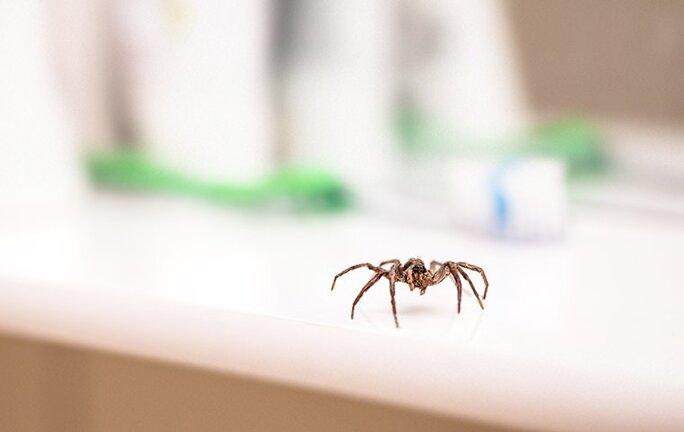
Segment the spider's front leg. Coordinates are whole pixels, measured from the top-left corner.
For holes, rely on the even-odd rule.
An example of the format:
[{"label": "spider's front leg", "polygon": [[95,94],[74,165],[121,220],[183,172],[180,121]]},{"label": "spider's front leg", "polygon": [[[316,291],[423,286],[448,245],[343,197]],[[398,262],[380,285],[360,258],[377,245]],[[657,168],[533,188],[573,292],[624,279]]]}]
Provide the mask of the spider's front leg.
[{"label": "spider's front leg", "polygon": [[355,307],[362,297],[382,276],[388,274],[384,270],[383,272],[379,272],[374,275],[364,286],[359,293],[355,299],[352,305],[351,314],[352,321],[354,317]]},{"label": "spider's front leg", "polygon": [[463,278],[467,281],[481,308],[484,309],[484,305],[472,281],[465,271],[462,270],[458,264],[450,261],[446,261],[441,269],[448,268],[449,272],[454,280],[458,290],[458,310],[460,314],[460,308],[462,293],[462,284],[459,275],[463,276]]},{"label": "spider's front leg", "polygon": [[462,284],[459,277],[458,272],[454,273],[450,261],[443,264],[436,261],[432,261],[430,266],[430,270],[433,274],[433,278],[432,283],[433,285],[441,283],[447,276],[451,275],[453,279],[457,289],[457,313],[460,313],[461,308],[462,296]]},{"label": "spider's front leg", "polygon": [[452,277],[457,289],[457,313],[461,314],[460,313],[461,309],[462,297],[462,284],[458,273],[456,269],[447,261],[442,268],[447,270]]},{"label": "spider's front leg", "polygon": [[443,264],[437,261],[433,260],[430,264],[430,272],[434,274],[439,268],[443,267]]},{"label": "spider's front leg", "polygon": [[390,272],[388,277],[389,279],[389,287],[391,303],[392,310],[396,328],[400,328],[397,315],[395,296],[395,285],[397,277],[396,270],[399,266],[399,264],[395,264]]},{"label": "spider's front leg", "polygon": [[398,259],[392,259],[390,260],[384,261],[379,264],[379,267],[382,267],[387,264],[393,264],[392,268],[393,267],[396,265],[401,265],[401,261]]},{"label": "spider's front leg", "polygon": [[459,263],[454,263],[460,268],[465,268],[474,271],[478,272],[481,276],[485,285],[484,293],[482,298],[485,299],[487,295],[489,284],[488,280],[485,273],[483,269],[477,266],[464,262],[457,262]]},{"label": "spider's front leg", "polygon": [[353,265],[339,273],[335,276],[331,287],[331,291],[334,290],[335,285],[338,278],[351,271],[362,267],[366,267],[371,270],[377,273],[387,271],[368,263],[362,263]]},{"label": "spider's front leg", "polygon": [[484,306],[478,292],[476,290],[474,285],[472,281],[468,275],[462,268],[455,264],[450,264],[450,268],[452,272],[456,271],[461,274],[466,281],[467,281],[470,286],[472,291],[476,298],[482,310],[483,308],[484,310]]}]

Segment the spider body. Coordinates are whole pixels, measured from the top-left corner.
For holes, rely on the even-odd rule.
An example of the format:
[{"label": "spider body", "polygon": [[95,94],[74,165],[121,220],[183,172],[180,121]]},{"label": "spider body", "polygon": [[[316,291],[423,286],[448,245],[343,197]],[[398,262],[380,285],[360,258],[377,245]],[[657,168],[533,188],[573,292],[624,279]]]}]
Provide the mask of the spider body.
[{"label": "spider body", "polygon": [[482,301],[470,277],[465,270],[475,271],[480,274],[485,284],[484,293],[482,299],[486,298],[489,284],[483,269],[477,266],[463,262],[447,261],[443,263],[432,261],[428,269],[420,258],[412,258],[402,264],[400,260],[396,259],[385,261],[376,266],[370,263],[362,263],[354,265],[337,274],[333,281],[331,289],[333,291],[337,279],[348,272],[356,269],[365,267],[374,272],[373,276],[363,287],[352,304],[351,319],[353,319],[355,307],[365,293],[383,277],[389,280],[389,290],[392,310],[396,327],[399,327],[396,309],[395,294],[395,287],[397,282],[406,283],[411,291],[417,288],[420,295],[424,294],[429,286],[439,284],[450,275],[457,288],[457,313],[460,313],[463,288],[461,278],[466,279],[481,308],[485,309]]}]

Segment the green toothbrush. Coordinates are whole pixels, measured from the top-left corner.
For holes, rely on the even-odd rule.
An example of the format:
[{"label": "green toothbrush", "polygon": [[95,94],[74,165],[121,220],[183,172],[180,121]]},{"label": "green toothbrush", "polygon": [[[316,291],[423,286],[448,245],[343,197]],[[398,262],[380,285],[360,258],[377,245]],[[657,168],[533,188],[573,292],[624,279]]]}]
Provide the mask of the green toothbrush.
[{"label": "green toothbrush", "polygon": [[234,183],[205,180],[156,162],[143,152],[130,150],[120,150],[107,152],[99,151],[88,154],[86,158],[86,168],[91,180],[96,184],[122,188],[197,198],[222,205],[260,208],[283,204],[297,211],[334,212],[345,210],[351,203],[350,194],[341,181],[331,174],[321,169],[292,167],[279,170],[273,174],[262,179],[251,183]]},{"label": "green toothbrush", "polygon": [[468,136],[461,136],[453,132],[452,128],[431,121],[419,111],[409,107],[399,111],[396,120],[396,129],[400,143],[404,151],[414,154],[435,154],[446,155],[453,154],[477,156],[510,156],[533,155],[552,156],[563,160],[567,163],[570,179],[589,178],[600,176],[609,169],[610,163],[605,147],[605,143],[597,127],[590,122],[582,119],[571,118],[547,122],[524,131],[518,135],[494,139],[485,139]]}]

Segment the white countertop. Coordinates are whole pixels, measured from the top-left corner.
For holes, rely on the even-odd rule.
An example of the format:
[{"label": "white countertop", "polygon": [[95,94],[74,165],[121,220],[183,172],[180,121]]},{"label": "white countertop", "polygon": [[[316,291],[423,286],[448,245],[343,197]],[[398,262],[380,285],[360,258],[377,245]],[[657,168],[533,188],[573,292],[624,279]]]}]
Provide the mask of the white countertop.
[{"label": "white countertop", "polygon": [[[361,216],[292,219],[247,215],[184,203],[101,196],[67,211],[5,212],[0,216],[0,330],[129,354],[145,356],[419,408],[478,421],[526,428],[564,430],[675,430],[684,428],[684,278],[681,271],[684,223],[677,220],[575,208],[565,241],[551,244],[501,242],[435,228],[400,225]],[[370,274],[361,269],[340,280],[334,293],[329,291],[332,276],[352,263],[415,256],[468,261],[486,268],[492,286],[483,312],[468,291],[464,294],[462,314],[455,315],[456,290],[447,280],[421,297],[400,284],[396,295],[401,329],[393,327],[386,282],[380,282],[361,300],[355,321],[348,320],[352,300]]]}]

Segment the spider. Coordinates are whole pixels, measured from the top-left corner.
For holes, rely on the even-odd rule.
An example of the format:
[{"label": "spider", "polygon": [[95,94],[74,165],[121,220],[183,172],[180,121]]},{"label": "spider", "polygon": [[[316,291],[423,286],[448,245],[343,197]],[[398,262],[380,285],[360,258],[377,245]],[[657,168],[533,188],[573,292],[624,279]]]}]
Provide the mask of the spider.
[{"label": "spider", "polygon": [[[482,300],[486,298],[489,284],[483,268],[468,263],[447,261],[443,263],[432,261],[428,270],[421,258],[412,258],[402,264],[400,260],[394,259],[385,261],[376,266],[369,263],[362,263],[354,265],[335,275],[331,288],[332,291],[338,278],[353,270],[364,267],[375,272],[373,276],[363,287],[353,302],[351,312],[351,319],[353,319],[356,305],[368,290],[383,277],[388,278],[392,310],[396,327],[399,328],[395,299],[395,282],[403,282],[408,284],[411,291],[417,288],[422,296],[425,292],[428,286],[439,284],[450,274],[457,288],[457,313],[460,313],[461,306],[462,290],[461,276],[468,282],[481,308],[485,309]],[[484,293],[481,299],[471,279],[464,269],[479,272],[485,284]],[[392,268],[383,268],[390,263]]]}]

